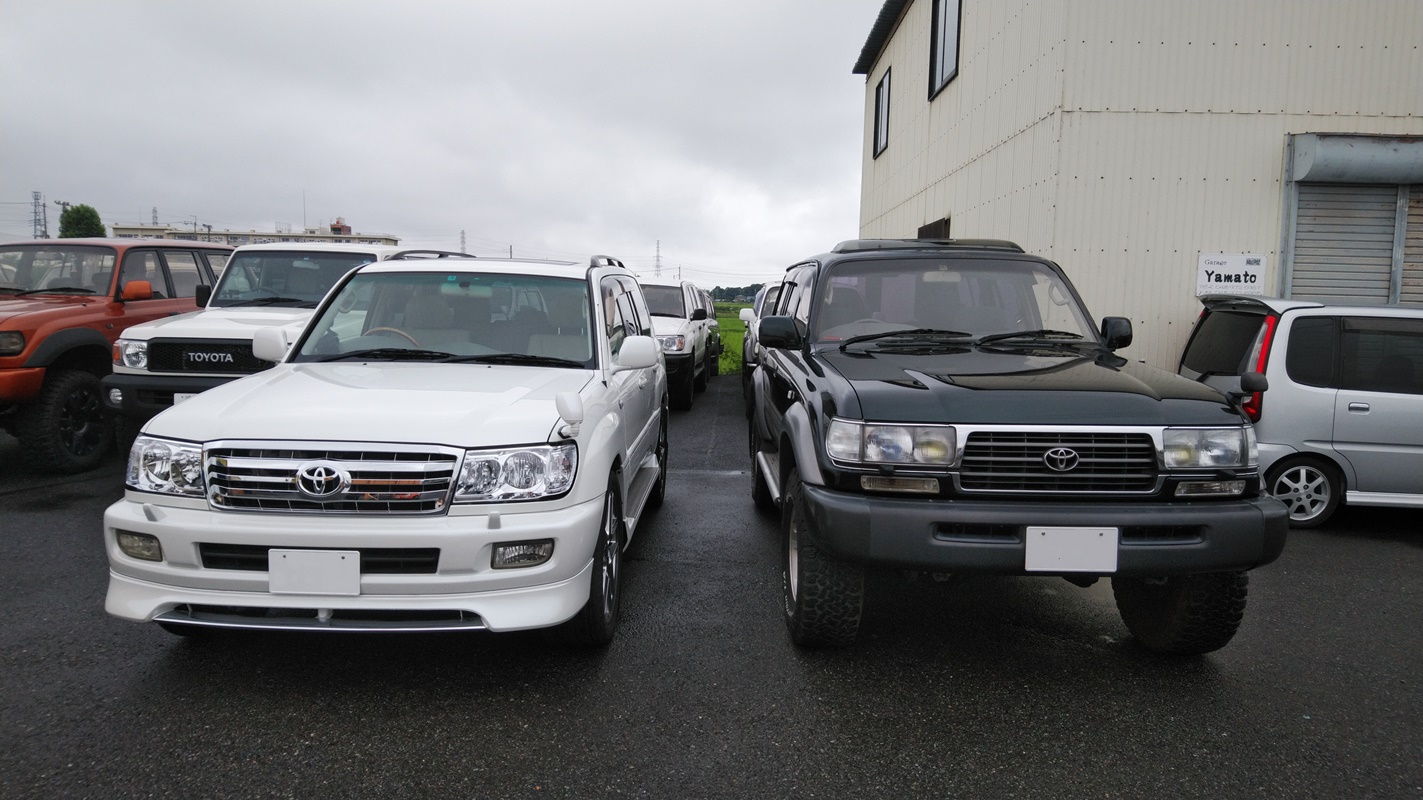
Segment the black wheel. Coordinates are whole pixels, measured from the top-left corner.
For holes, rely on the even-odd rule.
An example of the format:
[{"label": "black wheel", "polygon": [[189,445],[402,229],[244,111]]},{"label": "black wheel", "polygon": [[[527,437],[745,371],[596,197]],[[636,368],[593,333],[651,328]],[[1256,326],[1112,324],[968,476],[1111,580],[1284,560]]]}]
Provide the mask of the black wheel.
[{"label": "black wheel", "polygon": [[668,457],[668,408],[664,402],[661,412],[659,436],[656,448],[656,457],[659,469],[659,476],[646,502],[647,506],[652,509],[660,508],[664,505],[666,488]]},{"label": "black wheel", "polygon": [[1156,652],[1179,655],[1194,655],[1212,652],[1226,645],[1234,636],[1242,620],[1248,593],[1248,575],[1244,572],[1228,572],[1154,579],[1116,577],[1112,580],[1114,596],[1121,618],[1132,635],[1145,647]]},{"label": "black wheel", "polygon": [[767,514],[774,514],[778,508],[770,492],[769,487],[761,471],[757,455],[760,450],[760,443],[755,431],[754,421],[748,423],[751,463],[751,474],[752,482],[751,495],[757,510]]},{"label": "black wheel", "polygon": [[1274,465],[1266,476],[1265,489],[1271,495],[1285,503],[1289,511],[1290,526],[1298,528],[1316,527],[1327,521],[1337,508],[1343,492],[1342,479],[1337,469],[1325,462],[1303,458],[1291,458]]},{"label": "black wheel", "polygon": [[792,469],[787,477],[782,506],[783,557],[783,588],[785,617],[793,644],[804,647],[837,646],[850,644],[856,636],[862,612],[864,592],[864,575],[861,567],[832,559],[821,551],[812,541],[813,521],[806,512],[803,489],[796,470]]},{"label": "black wheel", "polygon": [[589,599],[583,608],[573,618],[552,630],[554,638],[566,644],[585,646],[604,646],[612,641],[620,616],[622,551],[625,541],[622,523],[620,499],[616,476],[612,476],[605,494],[600,530],[594,552]]},{"label": "black wheel", "polygon": [[16,424],[16,434],[33,464],[41,470],[58,473],[77,473],[92,469],[104,459],[113,443],[112,417],[102,405],[99,378],[91,373],[79,370],[64,370],[49,374],[38,397],[21,411]]},{"label": "black wheel", "polygon": [[719,365],[720,347],[713,348],[709,343],[707,350],[708,354],[708,366],[707,375],[714,377],[719,375]]},{"label": "black wheel", "polygon": [[692,407],[694,398],[694,379],[691,373],[691,366],[689,365],[687,373],[676,381],[671,388],[671,399],[672,407],[682,410],[687,410]]}]

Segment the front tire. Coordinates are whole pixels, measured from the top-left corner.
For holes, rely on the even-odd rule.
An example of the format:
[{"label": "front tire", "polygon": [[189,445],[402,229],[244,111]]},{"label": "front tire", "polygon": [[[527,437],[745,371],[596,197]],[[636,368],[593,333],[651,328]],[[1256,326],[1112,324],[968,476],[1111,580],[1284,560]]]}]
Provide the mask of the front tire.
[{"label": "front tire", "polygon": [[1248,594],[1248,575],[1244,572],[1226,572],[1153,579],[1116,577],[1112,579],[1113,591],[1119,613],[1128,630],[1146,648],[1160,653],[1176,655],[1197,655],[1212,652],[1225,646],[1235,635],[1243,617]]},{"label": "front tire", "polygon": [[668,420],[669,412],[665,401],[661,410],[661,416],[659,436],[655,451],[659,470],[659,476],[646,502],[647,507],[653,509],[661,508],[665,501],[668,460]]},{"label": "front tire", "polygon": [[16,435],[33,464],[43,471],[66,474],[83,472],[97,467],[109,452],[113,442],[112,418],[101,402],[99,377],[83,370],[62,370],[49,375],[35,400],[22,409],[16,423]]},{"label": "front tire", "polygon": [[1330,518],[1337,508],[1343,491],[1343,482],[1338,470],[1324,462],[1305,458],[1287,459],[1272,467],[1266,477],[1265,488],[1269,494],[1285,503],[1288,508],[1290,525],[1296,528],[1312,528],[1321,525]]},{"label": "front tire", "polygon": [[792,468],[786,480],[782,506],[784,614],[792,642],[801,647],[841,646],[850,644],[856,637],[863,609],[864,573],[860,566],[838,561],[823,553],[810,536],[814,524],[806,508],[803,488],[796,470]]},{"label": "front tire", "polygon": [[562,643],[579,646],[604,646],[612,642],[620,617],[622,553],[625,542],[621,513],[621,504],[616,474],[610,478],[608,489],[605,494],[601,525],[594,551],[589,599],[583,608],[571,619],[551,631],[553,637]]}]

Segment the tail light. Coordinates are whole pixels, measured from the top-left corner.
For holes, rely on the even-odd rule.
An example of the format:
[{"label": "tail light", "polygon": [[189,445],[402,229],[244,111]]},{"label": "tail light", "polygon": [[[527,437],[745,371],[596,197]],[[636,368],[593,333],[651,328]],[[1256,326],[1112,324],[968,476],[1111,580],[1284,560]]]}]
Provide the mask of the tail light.
[{"label": "tail light", "polygon": [[[1278,319],[1278,315],[1270,314],[1265,317],[1264,323],[1256,339],[1246,363],[1252,363],[1255,371],[1265,374],[1272,342]],[[1242,403],[1242,409],[1252,422],[1258,422],[1261,418],[1263,410],[1263,393],[1255,392]]]}]

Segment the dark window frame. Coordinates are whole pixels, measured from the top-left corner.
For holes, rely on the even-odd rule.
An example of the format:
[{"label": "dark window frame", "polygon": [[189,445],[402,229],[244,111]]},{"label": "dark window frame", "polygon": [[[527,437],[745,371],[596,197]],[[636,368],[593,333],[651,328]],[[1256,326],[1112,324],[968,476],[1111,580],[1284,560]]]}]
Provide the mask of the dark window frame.
[{"label": "dark window frame", "polygon": [[[932,21],[930,35],[930,48],[928,99],[932,100],[958,76],[958,62],[960,52],[962,0],[934,0],[932,4]],[[952,63],[941,71],[940,54],[941,43],[948,40],[946,25],[949,21],[944,11],[948,4],[953,4],[952,34],[953,40],[953,50]]]},{"label": "dark window frame", "polygon": [[886,150],[888,143],[888,135],[891,92],[891,69],[886,69],[875,89],[874,116],[872,123],[872,154],[875,159]]}]

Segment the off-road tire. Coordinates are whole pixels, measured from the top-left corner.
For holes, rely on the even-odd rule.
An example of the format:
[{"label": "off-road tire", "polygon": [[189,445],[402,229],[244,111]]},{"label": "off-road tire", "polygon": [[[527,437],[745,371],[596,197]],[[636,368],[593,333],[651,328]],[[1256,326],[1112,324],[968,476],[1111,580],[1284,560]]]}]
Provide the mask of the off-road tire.
[{"label": "off-road tire", "polygon": [[784,614],[792,641],[795,645],[808,648],[849,645],[856,637],[862,613],[864,593],[864,573],[862,567],[832,559],[813,543],[811,533],[814,523],[805,507],[804,490],[796,470],[792,468],[787,476],[782,504],[783,576]]},{"label": "off-road tire", "polygon": [[656,453],[659,469],[659,475],[655,484],[646,501],[646,506],[650,509],[657,509],[662,507],[665,501],[668,461],[668,422],[669,412],[665,400],[660,412],[659,435],[656,447]]},{"label": "off-road tire", "polygon": [[1291,527],[1304,529],[1318,527],[1328,520],[1337,509],[1344,491],[1342,477],[1337,469],[1326,462],[1310,458],[1290,458],[1273,465],[1266,476],[1264,487],[1266,492],[1285,503],[1289,511],[1289,523]]},{"label": "off-road tire", "polygon": [[694,399],[694,379],[690,373],[683,378],[678,379],[671,387],[671,406],[679,410],[688,410],[692,407]]},{"label": "off-road tire", "polygon": [[1117,577],[1112,579],[1114,597],[1121,617],[1127,628],[1142,646],[1160,653],[1176,655],[1197,655],[1219,650],[1233,638],[1242,620],[1248,596],[1248,575],[1245,571],[1170,577],[1163,580]]},{"label": "off-road tire", "polygon": [[617,476],[612,475],[605,495],[598,539],[594,549],[589,598],[586,604],[572,619],[548,631],[551,639],[563,644],[577,646],[605,646],[613,640],[620,616],[620,603],[622,592],[622,553],[626,540],[623,528]]},{"label": "off-road tire", "polygon": [[68,474],[83,472],[97,467],[108,454],[113,443],[112,417],[102,403],[99,377],[84,370],[60,370],[49,372],[38,396],[20,410],[16,424],[16,434],[30,463],[38,469],[46,472]]}]

